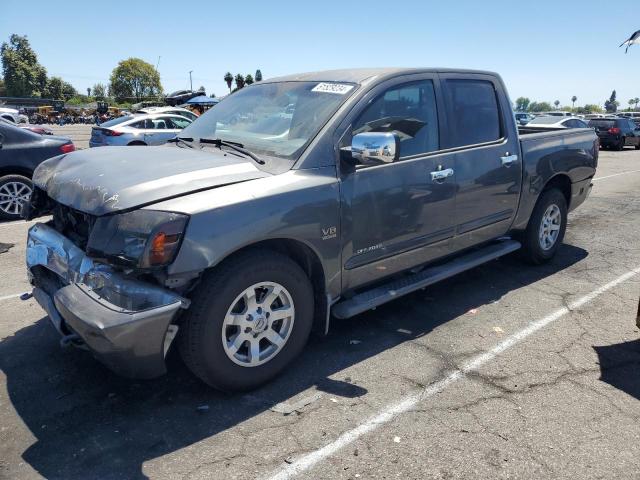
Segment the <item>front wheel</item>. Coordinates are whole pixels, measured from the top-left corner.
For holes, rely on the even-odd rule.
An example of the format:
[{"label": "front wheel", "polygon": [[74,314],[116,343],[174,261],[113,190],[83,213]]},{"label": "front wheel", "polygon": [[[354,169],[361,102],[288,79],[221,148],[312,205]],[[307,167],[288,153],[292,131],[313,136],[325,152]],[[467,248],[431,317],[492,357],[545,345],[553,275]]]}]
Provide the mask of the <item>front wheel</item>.
[{"label": "front wheel", "polygon": [[533,264],[541,264],[553,259],[564,237],[567,221],[567,203],[565,197],[561,191],[554,188],[543,192],[540,197],[533,211],[526,230],[522,239],[523,246],[521,253],[525,260]]},{"label": "front wheel", "polygon": [[24,206],[30,198],[33,188],[32,182],[29,178],[19,175],[7,175],[0,178],[0,219],[9,220],[16,220],[21,218],[21,213]]},{"label": "front wheel", "polygon": [[302,269],[288,257],[273,251],[257,250],[232,259],[205,275],[194,295],[192,305],[185,315],[181,327],[179,347],[183,359],[192,372],[207,384],[224,391],[239,391],[253,389],[275,377],[300,353],[306,343],[312,326],[314,298],[311,283]]}]

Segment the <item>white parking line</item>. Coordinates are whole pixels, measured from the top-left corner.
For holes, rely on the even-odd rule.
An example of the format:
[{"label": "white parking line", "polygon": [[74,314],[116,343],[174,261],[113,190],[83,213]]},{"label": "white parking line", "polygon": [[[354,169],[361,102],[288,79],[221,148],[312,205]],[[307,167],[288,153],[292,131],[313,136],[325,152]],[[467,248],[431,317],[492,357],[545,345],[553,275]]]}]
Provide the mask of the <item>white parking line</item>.
[{"label": "white parking line", "polygon": [[601,177],[592,178],[594,179],[591,181],[596,181],[609,178],[627,174],[632,173],[636,173],[640,172],[640,170],[635,170],[631,171],[627,171]]},{"label": "white parking line", "polygon": [[42,217],[44,218],[40,218],[29,221],[18,220],[0,224],[0,228],[4,228],[14,226],[24,225],[28,225],[39,222],[44,222],[48,221],[51,217]]},{"label": "white parking line", "polygon": [[20,297],[24,292],[21,293],[13,294],[0,297],[0,301],[2,301],[17,298],[15,297]]},{"label": "white parking line", "polygon": [[566,306],[561,308],[546,316],[530,323],[523,329],[511,335],[487,352],[477,356],[467,363],[444,378],[430,385],[418,392],[408,396],[396,403],[389,406],[379,413],[353,429],[344,433],[334,441],[317,450],[304,455],[290,464],[266,477],[269,480],[285,480],[305,471],[312,467],[364,435],[375,430],[400,415],[410,410],[421,401],[442,391],[450,385],[463,378],[470,372],[476,370],[536,332],[572,311],[592,301],[600,295],[640,273],[640,267],[626,273]]}]

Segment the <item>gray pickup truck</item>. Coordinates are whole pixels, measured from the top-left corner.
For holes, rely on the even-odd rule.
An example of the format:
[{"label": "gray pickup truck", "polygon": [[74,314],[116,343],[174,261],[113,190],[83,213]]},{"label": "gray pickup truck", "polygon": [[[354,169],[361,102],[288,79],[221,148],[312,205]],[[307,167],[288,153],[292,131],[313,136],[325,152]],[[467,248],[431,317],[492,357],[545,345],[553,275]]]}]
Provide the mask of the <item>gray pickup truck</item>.
[{"label": "gray pickup truck", "polygon": [[359,69],[301,74],[260,82],[233,93],[181,132],[171,145],[150,148],[110,147],[61,155],[44,162],[34,174],[34,195],[23,211],[26,219],[51,214],[51,220],[33,225],[28,233],[27,264],[34,296],[63,336],[61,342],[87,348],[112,370],[131,377],[152,377],[165,373],[165,355],[175,339],[186,365],[204,382],[224,390],[253,389],[282,371],[303,349],[311,331],[328,332],[329,321],[353,316],[518,249],[529,262],[540,263],[552,259],[564,237],[568,212],[581,204],[589,194],[598,159],[598,137],[588,128],[519,135],[509,99],[500,76],[488,72],[442,69]]}]

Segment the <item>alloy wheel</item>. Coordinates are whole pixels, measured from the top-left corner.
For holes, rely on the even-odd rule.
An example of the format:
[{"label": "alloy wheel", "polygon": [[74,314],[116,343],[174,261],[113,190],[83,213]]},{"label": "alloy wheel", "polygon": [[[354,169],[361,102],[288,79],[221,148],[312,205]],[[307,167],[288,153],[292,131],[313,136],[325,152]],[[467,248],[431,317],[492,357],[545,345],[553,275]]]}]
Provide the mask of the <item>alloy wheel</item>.
[{"label": "alloy wheel", "polygon": [[9,215],[19,215],[21,212],[23,207],[29,199],[32,193],[32,188],[28,185],[18,181],[10,181],[0,186],[0,211]]},{"label": "alloy wheel", "polygon": [[280,284],[273,282],[261,282],[245,289],[234,301],[225,316],[222,327],[222,340],[224,351],[233,362],[244,367],[253,367],[264,364],[274,358],[284,347],[292,331],[295,317],[295,311],[291,294]]},{"label": "alloy wheel", "polygon": [[539,230],[539,243],[541,248],[546,251],[552,248],[555,244],[558,238],[560,230],[562,218],[560,210],[558,206],[554,204],[550,204],[543,215]]}]

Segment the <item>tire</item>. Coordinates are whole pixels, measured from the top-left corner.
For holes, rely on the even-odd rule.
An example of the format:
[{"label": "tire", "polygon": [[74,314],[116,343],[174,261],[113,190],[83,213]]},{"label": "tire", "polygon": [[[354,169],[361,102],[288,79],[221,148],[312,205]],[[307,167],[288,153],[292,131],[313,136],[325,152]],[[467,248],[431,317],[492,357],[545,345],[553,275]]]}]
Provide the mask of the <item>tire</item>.
[{"label": "tire", "polygon": [[7,220],[17,220],[21,218],[21,211],[24,204],[28,201],[33,189],[33,184],[29,178],[19,175],[7,175],[0,178],[0,219]]},{"label": "tire", "polygon": [[625,145],[625,139],[623,138],[618,142],[620,143],[616,144],[615,149],[617,151],[621,151],[624,149]]},{"label": "tire", "polygon": [[640,142],[636,144],[635,147],[636,150],[640,150]]},{"label": "tire", "polygon": [[145,143],[141,141],[133,141],[126,145],[129,146],[146,146],[146,143]]},{"label": "tire", "polygon": [[[521,254],[525,261],[529,263],[539,265],[547,262],[553,258],[563,240],[566,229],[567,219],[567,205],[565,197],[561,191],[555,188],[544,191],[543,192],[537,202],[530,219],[526,230],[522,236],[522,240],[523,246],[521,250]],[[551,208],[553,213],[553,206],[555,206],[559,215],[559,228],[550,231],[557,231],[557,235],[551,246],[547,243],[546,248],[541,244],[546,243],[541,239],[543,226],[543,221],[548,220],[547,214]],[[544,237],[549,241],[549,236]]]},{"label": "tire", "polygon": [[[287,256],[268,250],[254,250],[225,262],[215,269],[206,273],[192,297],[192,303],[186,314],[180,327],[178,344],[181,355],[188,368],[206,384],[224,391],[244,391],[256,388],[275,377],[301,352],[307,341],[312,327],[314,307],[314,293],[309,279],[301,268]],[[276,284],[284,289],[271,304],[259,303],[262,286]],[[275,320],[270,324],[267,313],[276,314],[277,308],[270,308],[274,305],[284,311],[291,312],[290,319]],[[279,341],[284,337],[283,344],[279,347],[264,337],[279,329]],[[252,308],[242,295],[245,291],[254,291],[256,302]],[[250,349],[257,340],[258,350],[264,347],[264,351],[254,357]],[[239,326],[227,324],[227,319],[232,317]],[[264,306],[261,314],[255,308],[256,304]],[[256,365],[249,365],[255,357]],[[241,348],[232,347],[236,342]],[[260,333],[260,327],[266,329]],[[287,303],[292,310],[287,310]],[[244,337],[239,337],[244,330]]]}]

